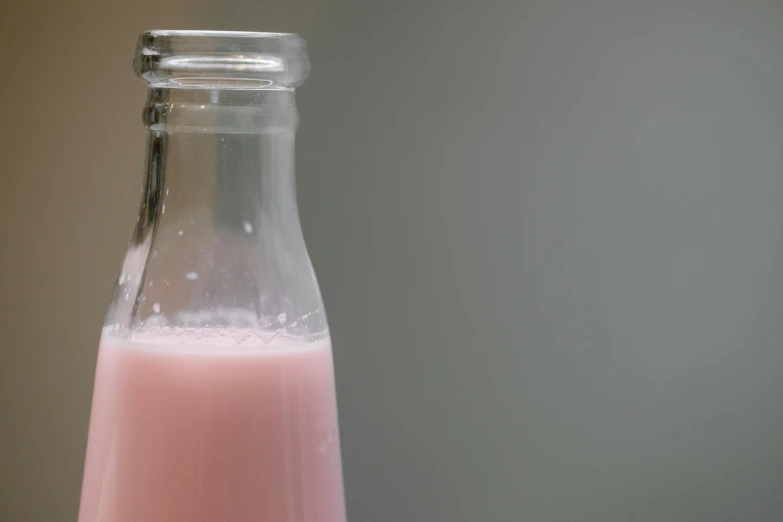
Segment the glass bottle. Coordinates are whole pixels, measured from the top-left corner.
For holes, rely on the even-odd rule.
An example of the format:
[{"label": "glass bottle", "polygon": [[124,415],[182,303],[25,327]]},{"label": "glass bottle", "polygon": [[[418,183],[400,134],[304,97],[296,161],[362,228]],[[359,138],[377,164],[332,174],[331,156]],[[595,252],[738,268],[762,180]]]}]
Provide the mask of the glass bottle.
[{"label": "glass bottle", "polygon": [[146,173],[139,216],[109,308],[99,350],[79,517],[79,522],[341,522],[345,520],[332,355],[328,329],[319,290],[304,243],[296,205],[294,173],[294,135],[298,120],[293,91],[307,76],[309,65],[304,39],[292,34],[176,31],[152,31],[140,35],[133,69],[150,85],[144,119],[148,131]]}]

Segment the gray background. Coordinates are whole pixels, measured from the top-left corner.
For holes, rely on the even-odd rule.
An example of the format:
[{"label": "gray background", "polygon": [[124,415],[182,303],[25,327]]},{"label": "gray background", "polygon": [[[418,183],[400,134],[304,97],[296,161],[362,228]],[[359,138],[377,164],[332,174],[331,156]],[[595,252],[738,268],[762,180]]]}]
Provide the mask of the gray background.
[{"label": "gray background", "polygon": [[225,2],[194,0],[116,2],[81,0],[1,6],[4,48],[0,218],[1,243],[0,521],[75,521],[99,328],[136,214],[144,149],[140,115],[145,89],[130,71],[136,33],[147,28],[201,28],[298,31],[309,38],[314,73],[299,94],[298,184],[303,226],[326,302],[335,343],[347,497],[350,522],[774,521],[783,519],[783,172],[783,3],[778,1],[486,0]]}]

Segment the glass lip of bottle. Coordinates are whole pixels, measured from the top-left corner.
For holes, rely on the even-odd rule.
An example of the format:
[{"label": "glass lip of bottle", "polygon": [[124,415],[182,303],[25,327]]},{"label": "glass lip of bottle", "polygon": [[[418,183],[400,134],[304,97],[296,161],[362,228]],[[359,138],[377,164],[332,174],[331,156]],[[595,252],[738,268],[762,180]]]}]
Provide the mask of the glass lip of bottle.
[{"label": "glass lip of bottle", "polygon": [[293,33],[221,31],[153,30],[140,33],[134,60],[134,72],[154,88],[265,90],[292,90],[303,83],[309,72],[309,62],[305,38]]}]

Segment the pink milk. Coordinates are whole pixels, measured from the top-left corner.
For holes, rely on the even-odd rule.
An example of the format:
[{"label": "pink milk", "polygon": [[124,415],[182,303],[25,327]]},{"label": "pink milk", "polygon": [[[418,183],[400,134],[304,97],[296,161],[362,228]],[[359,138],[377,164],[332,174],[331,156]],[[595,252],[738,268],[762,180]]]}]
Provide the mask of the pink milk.
[{"label": "pink milk", "polygon": [[268,344],[250,339],[238,345],[232,336],[212,336],[210,341],[174,335],[136,336],[135,341],[122,340],[104,332],[99,351],[79,522],[345,522],[332,355],[328,341],[302,345],[279,339]]}]

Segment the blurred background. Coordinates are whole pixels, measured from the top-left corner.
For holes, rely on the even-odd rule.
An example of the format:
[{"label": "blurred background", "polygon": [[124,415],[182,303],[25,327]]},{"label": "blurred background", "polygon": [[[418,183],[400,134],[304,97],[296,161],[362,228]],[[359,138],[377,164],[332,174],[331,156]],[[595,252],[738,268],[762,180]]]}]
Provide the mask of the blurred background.
[{"label": "blurred background", "polygon": [[308,39],[313,70],[298,96],[302,119],[297,142],[298,190],[303,227],[328,310],[335,348],[347,501],[350,522],[596,521],[783,521],[783,30],[783,4],[778,0],[482,0],[261,0],[254,2],[187,0],[115,2],[76,0],[2,4],[0,23],[4,40],[0,169],[0,332],[0,522],[76,521],[98,335],[138,208],[146,136],[140,118],[146,90],[130,69],[137,33],[150,28],[196,28],[302,32]]}]

